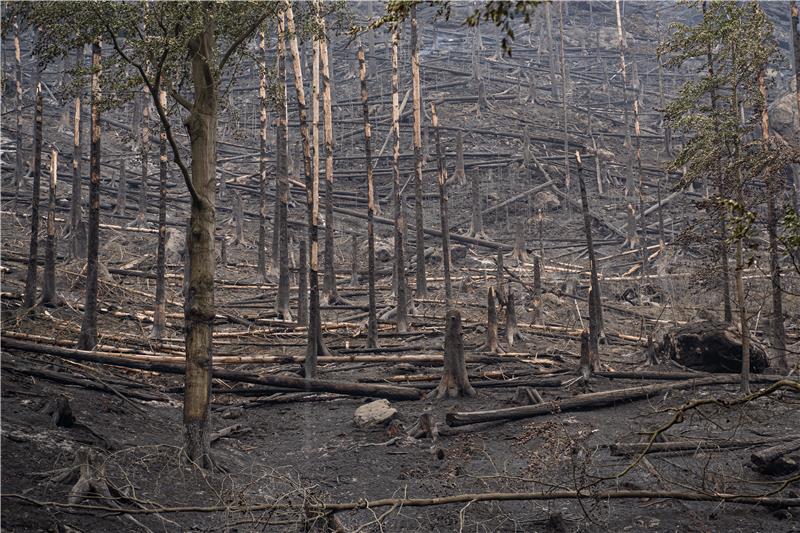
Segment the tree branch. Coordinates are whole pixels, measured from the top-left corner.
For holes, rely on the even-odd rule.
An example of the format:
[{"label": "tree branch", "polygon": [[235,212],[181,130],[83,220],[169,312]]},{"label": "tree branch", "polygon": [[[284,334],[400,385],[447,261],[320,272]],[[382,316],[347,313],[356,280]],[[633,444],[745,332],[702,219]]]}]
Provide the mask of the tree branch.
[{"label": "tree branch", "polygon": [[241,34],[233,42],[225,52],[219,64],[217,71],[221,73],[223,69],[233,53],[247,38],[251,36],[258,27],[268,16],[268,12],[266,12],[257,19]]}]

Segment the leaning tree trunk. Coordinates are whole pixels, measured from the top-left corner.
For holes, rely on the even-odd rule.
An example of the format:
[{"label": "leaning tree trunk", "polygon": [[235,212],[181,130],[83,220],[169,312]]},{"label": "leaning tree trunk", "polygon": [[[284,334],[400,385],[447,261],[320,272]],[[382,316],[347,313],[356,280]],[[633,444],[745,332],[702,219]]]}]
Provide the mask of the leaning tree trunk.
[{"label": "leaning tree trunk", "polygon": [[584,228],[590,264],[590,277],[591,275],[589,302],[589,324],[588,353],[592,356],[591,364],[593,371],[599,371],[598,341],[601,335],[602,321],[602,310],[596,260],[591,229],[591,220],[585,183],[583,176],[581,158],[577,150],[575,154],[577,164]]},{"label": "leaning tree trunk", "polygon": [[[156,287],[153,325],[150,335],[151,339],[162,339],[166,321],[166,253],[165,249],[166,241],[166,215],[167,193],[167,141],[165,129],[162,125],[159,135],[159,195],[158,218],[158,235],[156,269]],[[160,89],[159,94],[161,108],[166,108],[166,90]]]},{"label": "leaning tree trunk", "polygon": [[56,257],[55,217],[56,199],[56,190],[58,166],[58,153],[54,145],[51,149],[50,168],[50,175],[48,195],[47,233],[45,249],[45,257],[42,300],[42,305],[57,305],[56,284],[56,271],[55,267]]},{"label": "leaning tree trunk", "polygon": [[405,258],[405,246],[404,237],[406,224],[400,190],[400,170],[399,166],[400,152],[400,125],[398,57],[399,27],[395,27],[392,36],[392,120],[393,154],[392,162],[393,178],[394,234],[394,246],[395,250],[394,269],[396,284],[396,328],[398,332],[407,332],[407,310]]},{"label": "leaning tree trunk", "polygon": [[259,35],[259,58],[257,62],[259,71],[260,139],[259,164],[259,232],[257,249],[257,268],[260,279],[264,282],[268,280],[266,251],[267,243],[267,195],[268,187],[267,162],[268,101],[267,96],[266,61],[267,52],[265,32],[261,31]]},{"label": "leaning tree trunk", "polygon": [[[782,185],[777,173],[768,168],[765,178],[767,189],[767,229],[769,241],[770,271],[771,284],[772,312],[770,334],[773,349],[777,357],[777,366],[782,370],[788,370],[788,365],[786,358],[786,335],[783,314],[783,310],[779,246],[777,231],[777,210],[776,201],[781,197]],[[762,138],[765,145],[769,146],[769,118],[767,104],[767,92],[765,78],[765,73],[762,69],[759,76],[759,88],[762,100],[761,118]]]},{"label": "leaning tree trunk", "polygon": [[287,0],[286,5],[286,30],[288,31],[290,47],[293,60],[294,82],[299,113],[299,121],[302,143],[307,201],[309,251],[309,318],[307,350],[305,364],[305,376],[310,379],[316,376],[317,357],[320,353],[324,355],[327,351],[322,339],[319,293],[318,236],[318,209],[319,201],[318,182],[312,169],[311,146],[307,117],[307,107],[303,83],[301,62],[291,3]]},{"label": "leaning tree trunk", "polygon": [[446,185],[447,179],[446,172],[444,151],[441,143],[438,119],[435,104],[431,103],[432,126],[433,124],[436,145],[437,159],[438,182],[439,188],[440,210],[442,241],[442,252],[445,295],[445,308],[450,309],[452,305],[452,288],[450,270],[450,257],[449,234],[448,212],[447,207],[448,202]]},{"label": "leaning tree trunk", "polygon": [[325,150],[325,238],[323,290],[327,295],[328,304],[340,303],[340,299],[338,295],[334,264],[334,230],[333,197],[334,161],[333,149],[334,143],[333,129],[332,125],[333,121],[331,81],[331,72],[329,61],[327,38],[324,19],[320,18],[320,27],[323,37],[320,41],[320,51],[324,121],[323,127]]},{"label": "leaning tree trunk", "polygon": [[98,274],[99,232],[100,208],[100,188],[101,168],[100,164],[101,150],[100,113],[99,109],[101,97],[100,75],[101,63],[101,42],[97,39],[92,44],[91,119],[90,172],[88,232],[84,312],[78,343],[78,349],[93,350],[97,343],[97,296]]},{"label": "leaning tree trunk", "polygon": [[[38,246],[41,167],[42,135],[43,98],[41,80],[39,79],[36,84],[34,122],[33,157],[33,182],[31,202],[31,230],[23,308],[32,308],[35,304],[37,284]],[[36,68],[40,69],[38,62]]]},{"label": "leaning tree trunk", "polygon": [[431,399],[439,399],[463,397],[475,397],[475,389],[469,383],[464,352],[461,315],[458,310],[448,310],[445,317],[446,325],[446,330],[444,346],[444,365],[442,377],[439,386],[427,397]]},{"label": "leaning tree trunk", "polygon": [[208,425],[213,357],[213,329],[215,313],[214,288],[215,258],[215,191],[218,93],[212,65],[215,49],[214,24],[206,11],[203,30],[189,42],[194,93],[194,102],[186,124],[191,144],[191,181],[194,191],[192,197],[188,236],[189,278],[184,311],[185,328],[186,368],[184,403],[185,451],[190,460],[204,467],[210,467]]},{"label": "leaning tree trunk", "polygon": [[[81,130],[82,84],[79,84],[76,90],[73,112],[73,144],[72,167],[72,185],[70,215],[70,255],[75,258],[80,258],[84,256],[83,244],[85,240],[82,236],[82,211],[82,153]],[[76,48],[75,69],[81,69],[84,64],[84,48],[82,44]],[[76,74],[76,81],[82,80],[80,75]]]},{"label": "leaning tree trunk", "polygon": [[368,309],[367,348],[377,348],[377,321],[375,287],[375,260],[374,237],[374,219],[375,211],[373,174],[371,156],[371,129],[369,121],[369,111],[368,94],[366,78],[366,64],[363,46],[360,46],[358,52],[359,68],[364,124],[365,154],[368,191],[367,235],[368,239]]},{"label": "leaning tree trunk", "polygon": [[[289,288],[288,217],[289,177],[288,164],[288,97],[286,84],[284,15],[280,15],[278,20],[277,73],[279,92],[277,103],[276,162],[277,186],[277,210],[274,219],[275,231],[273,238],[273,261],[278,257],[278,290],[276,302],[276,310],[278,317],[285,321],[292,321],[289,305]],[[274,245],[276,241],[277,249]]]},{"label": "leaning tree trunk", "polygon": [[425,267],[424,232],[424,223],[422,189],[422,140],[421,135],[422,113],[422,105],[420,89],[419,50],[416,9],[416,4],[412,4],[411,11],[411,56],[412,78],[413,122],[413,137],[415,172],[415,183],[414,187],[415,197],[416,254],[416,293],[417,297],[427,294],[427,287]]}]

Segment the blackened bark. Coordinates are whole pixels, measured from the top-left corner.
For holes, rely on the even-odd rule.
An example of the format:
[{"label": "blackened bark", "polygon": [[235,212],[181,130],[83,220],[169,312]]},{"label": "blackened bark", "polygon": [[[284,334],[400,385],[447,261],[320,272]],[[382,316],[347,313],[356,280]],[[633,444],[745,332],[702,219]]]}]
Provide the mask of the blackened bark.
[{"label": "blackened bark", "polygon": [[441,142],[438,119],[435,104],[431,103],[432,124],[434,131],[436,145],[438,178],[440,206],[440,213],[442,240],[442,251],[445,297],[445,305],[446,309],[450,309],[452,305],[452,289],[450,269],[450,256],[449,233],[446,166],[444,152]]},{"label": "blackened bark", "polygon": [[56,191],[58,164],[58,153],[54,145],[51,149],[50,168],[50,175],[48,195],[47,233],[45,249],[45,257],[42,300],[42,305],[57,305],[56,286],[56,274],[55,270],[56,254],[55,220],[56,198]]},{"label": "blackened bark", "polygon": [[[580,191],[583,220],[590,265],[590,271],[589,320],[588,346],[589,354],[597,354],[601,327],[602,327],[600,290],[591,227],[591,220],[585,183],[583,177],[583,169],[579,152],[575,153]],[[591,360],[592,368],[599,371],[599,358],[595,357]]]},{"label": "blackened bark", "polygon": [[[162,125],[159,135],[159,194],[158,217],[158,235],[156,269],[156,287],[153,326],[150,335],[151,339],[160,339],[163,335],[166,319],[166,255],[165,251],[166,239],[166,215],[167,193],[167,145],[166,132]],[[162,109],[166,107],[166,93],[163,89],[159,91]]]},{"label": "blackened bark", "polygon": [[288,99],[286,81],[285,52],[286,54],[283,14],[278,18],[278,34],[277,73],[279,88],[277,107],[276,159],[277,177],[277,210],[274,222],[276,230],[273,243],[278,242],[277,250],[273,247],[273,261],[277,256],[279,274],[276,304],[276,311],[279,317],[287,322],[292,320],[289,304],[289,282],[288,223],[287,225],[289,188],[288,163]]},{"label": "blackened bark", "polygon": [[85,296],[84,312],[78,344],[78,349],[92,350],[96,347],[97,327],[97,301],[100,201],[100,182],[101,170],[100,166],[101,148],[100,113],[99,109],[101,96],[100,78],[101,58],[101,45],[99,40],[95,40],[92,44],[91,119],[90,172],[88,233]]},{"label": "blackened bark", "polygon": [[400,189],[401,185],[399,161],[400,157],[400,125],[398,56],[399,36],[399,28],[395,26],[392,36],[392,121],[393,155],[392,160],[393,182],[394,232],[394,268],[396,291],[396,305],[395,320],[397,332],[407,332],[407,308],[405,258],[405,244],[404,240],[405,226],[404,206],[401,197]]},{"label": "blackened bark", "polygon": [[259,277],[263,282],[267,282],[267,259],[266,254],[267,242],[267,197],[268,187],[267,162],[268,101],[267,96],[266,65],[266,39],[265,34],[262,30],[259,34],[259,58],[257,62],[259,71],[259,107],[260,131],[259,170],[259,232],[257,250],[257,266]]},{"label": "blackened bark", "polygon": [[[31,203],[31,229],[29,251],[23,305],[24,309],[34,307],[36,298],[38,262],[39,216],[41,167],[43,102],[41,81],[37,79],[35,89],[34,133],[33,146],[33,181]],[[37,72],[41,68],[37,60]]]},{"label": "blackened bark", "polygon": [[425,267],[424,228],[424,223],[422,189],[422,166],[423,162],[421,129],[422,121],[422,105],[420,89],[419,50],[416,10],[415,3],[411,8],[411,56],[412,76],[413,124],[414,132],[413,137],[415,169],[415,181],[414,185],[415,203],[416,249],[416,293],[417,297],[427,294],[427,287]]}]

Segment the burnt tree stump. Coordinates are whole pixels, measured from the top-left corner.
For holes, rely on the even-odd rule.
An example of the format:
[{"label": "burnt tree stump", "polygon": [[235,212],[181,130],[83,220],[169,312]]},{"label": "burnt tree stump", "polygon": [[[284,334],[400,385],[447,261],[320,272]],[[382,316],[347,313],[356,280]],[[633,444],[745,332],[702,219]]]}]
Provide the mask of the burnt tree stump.
[{"label": "burnt tree stump", "polygon": [[[742,348],[740,334],[729,325],[712,321],[699,321],[674,328],[666,333],[656,349],[658,355],[662,360],[671,359],[688,368],[715,373],[736,373],[741,371],[742,361]],[[765,351],[757,345],[750,344],[750,372],[760,373],[769,367],[769,360]]]},{"label": "burnt tree stump", "polygon": [[463,346],[462,323],[460,311],[451,310],[446,313],[446,332],[444,344],[444,366],[441,380],[437,388],[433,390],[429,396],[430,399],[438,399],[464,397],[472,397],[476,394],[474,389],[469,383]]}]

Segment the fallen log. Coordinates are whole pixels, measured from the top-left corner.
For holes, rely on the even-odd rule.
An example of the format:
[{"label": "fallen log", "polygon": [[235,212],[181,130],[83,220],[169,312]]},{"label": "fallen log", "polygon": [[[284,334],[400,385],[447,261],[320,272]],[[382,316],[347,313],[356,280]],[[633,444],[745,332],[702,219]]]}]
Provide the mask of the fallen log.
[{"label": "fallen log", "polygon": [[[617,403],[648,398],[668,390],[676,390],[711,385],[738,383],[742,380],[739,374],[727,374],[670,383],[657,384],[579,395],[561,400],[555,400],[535,405],[471,412],[452,412],[447,414],[446,420],[449,425],[456,426],[496,420],[515,420],[568,411],[590,408],[603,407]],[[768,382],[781,380],[780,376],[754,376],[753,380]]]},{"label": "fallen log", "polygon": [[[421,392],[414,388],[385,385],[343,382],[276,375],[258,376],[241,372],[230,371],[214,368],[212,373],[214,378],[227,381],[279,387],[310,392],[330,392],[352,396],[360,396],[382,398],[397,400],[420,400]],[[183,365],[152,362],[102,355],[93,352],[38,344],[7,338],[3,338],[3,349],[13,349],[56,356],[71,360],[82,361],[131,368],[155,372],[183,375],[186,371]]]},{"label": "fallen log", "polygon": [[763,474],[784,476],[792,473],[800,469],[800,436],[794,436],[793,440],[756,452],[751,455],[751,460],[756,470]]},{"label": "fallen log", "polygon": [[[775,439],[761,439],[759,440],[729,440],[725,441],[713,440],[680,441],[668,442],[656,442],[649,444],[645,442],[641,443],[616,443],[608,446],[612,455],[619,456],[631,456],[643,453],[653,453],[679,451],[704,450],[709,451],[727,449],[745,448],[756,446],[762,446],[773,443],[777,440]],[[797,438],[796,435],[776,439],[783,441],[793,438]],[[800,440],[796,446],[800,447]]]}]

